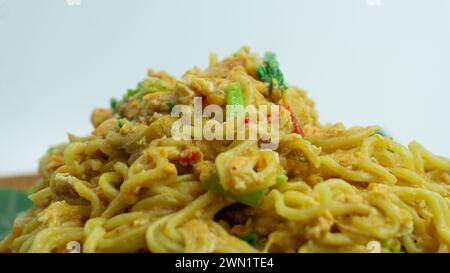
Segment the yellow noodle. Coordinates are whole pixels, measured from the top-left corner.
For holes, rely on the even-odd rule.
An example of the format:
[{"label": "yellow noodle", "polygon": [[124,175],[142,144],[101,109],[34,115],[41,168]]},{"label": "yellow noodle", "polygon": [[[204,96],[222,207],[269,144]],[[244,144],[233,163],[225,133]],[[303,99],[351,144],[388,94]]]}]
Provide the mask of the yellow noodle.
[{"label": "yellow noodle", "polygon": [[[17,217],[10,233],[0,243],[0,252],[68,252],[78,244],[82,252],[370,252],[372,246],[382,245],[380,252],[448,252],[450,247],[450,160],[434,154],[415,141],[405,147],[390,137],[379,135],[377,126],[345,128],[342,123],[320,125],[314,103],[303,90],[287,84],[282,77],[271,78],[266,68],[277,69],[275,63],[250,52],[248,48],[243,48],[221,61],[212,53],[207,69],[193,68],[177,79],[164,72],[150,71],[134,92],[130,92],[111,109],[96,109],[92,115],[93,131],[85,137],[69,135],[68,142],[57,146],[42,157],[39,166],[41,179],[34,192],[29,195],[35,206]],[[256,140],[235,140],[180,139],[172,135],[172,126],[178,119],[170,114],[175,105],[182,105],[194,112],[194,98],[202,97],[202,107],[216,106],[224,111],[230,99],[227,95],[231,86],[240,86],[244,105],[254,107],[258,112],[264,106],[281,106],[277,115],[271,110],[257,120],[271,125],[279,115],[279,136],[264,140],[265,133],[250,116],[239,121],[246,124],[245,133],[250,136],[250,128],[257,128]],[[205,132],[212,117],[202,115],[201,124],[185,125],[191,133]],[[274,140],[280,140],[276,149],[262,149],[261,145]],[[229,129],[232,121],[225,113],[225,120],[215,123]],[[239,136],[238,128],[232,128],[230,136]],[[225,130],[216,135],[227,137]]]}]

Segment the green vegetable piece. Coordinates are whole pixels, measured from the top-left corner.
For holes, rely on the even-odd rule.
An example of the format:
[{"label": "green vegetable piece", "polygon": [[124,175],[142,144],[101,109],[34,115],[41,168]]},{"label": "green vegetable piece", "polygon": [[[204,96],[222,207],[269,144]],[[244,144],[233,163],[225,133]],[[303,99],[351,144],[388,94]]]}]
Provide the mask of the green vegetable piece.
[{"label": "green vegetable piece", "polygon": [[389,245],[389,240],[387,239],[383,240],[381,243],[381,247],[384,249],[388,249]]},{"label": "green vegetable piece", "polygon": [[242,237],[241,238],[241,239],[247,242],[251,245],[256,245],[256,244],[258,241],[258,237],[256,233],[250,233]]},{"label": "green vegetable piece", "polygon": [[265,195],[266,192],[262,190],[251,192],[240,194],[234,194],[228,191],[227,191],[221,186],[219,178],[217,174],[218,173],[214,173],[210,178],[206,186],[210,190],[217,193],[220,193],[227,197],[235,200],[244,204],[254,207],[258,206],[262,200]]},{"label": "green vegetable piece", "polygon": [[241,87],[239,83],[232,83],[227,86],[226,91],[226,99],[227,105],[234,106],[235,106],[232,111],[228,112],[227,113],[227,117],[230,118],[234,117],[244,112],[244,105],[245,107],[243,92]]},{"label": "green vegetable piece", "polygon": [[269,85],[269,90],[271,93],[274,88],[278,88],[282,91],[286,90],[287,88],[282,71],[279,67],[279,64],[274,53],[267,52],[264,57],[263,61],[261,65],[257,67],[257,77]]},{"label": "green vegetable piece", "polygon": [[288,178],[282,171],[278,171],[280,172],[277,172],[276,179],[276,186],[280,186],[286,184],[288,180]]},{"label": "green vegetable piece", "polygon": [[139,92],[139,89],[128,89],[126,94],[125,99],[127,99],[134,96],[135,95]]},{"label": "green vegetable piece", "polygon": [[215,171],[210,177],[208,182],[207,184],[207,188],[213,192],[225,194],[226,192],[220,184],[220,180],[218,175]]},{"label": "green vegetable piece", "polygon": [[137,88],[131,93],[133,97],[137,93],[145,94],[149,93],[162,92],[169,91],[169,87],[166,82],[158,78],[154,77],[147,77],[147,78],[140,82],[138,84]]},{"label": "green vegetable piece", "polygon": [[119,119],[118,122],[118,126],[119,130],[123,127],[123,123],[122,120]]},{"label": "green vegetable piece", "polygon": [[174,101],[170,101],[168,102],[168,106],[170,110],[171,112],[174,106],[175,108],[176,102]]},{"label": "green vegetable piece", "polygon": [[244,101],[242,87],[241,89],[240,83],[236,82],[237,83],[231,83],[227,86],[226,91],[226,95],[227,105],[240,105],[244,106]]},{"label": "green vegetable piece", "polygon": [[48,154],[53,153],[56,149],[56,147],[54,146],[52,146],[48,148],[47,153]]},{"label": "green vegetable piece", "polygon": [[257,191],[246,193],[240,194],[238,195],[230,194],[231,198],[232,198],[240,202],[250,206],[254,207],[258,206],[261,202],[265,195],[265,191],[261,190],[258,191]]},{"label": "green vegetable piece", "polygon": [[402,247],[401,243],[393,241],[390,240],[390,239],[386,239],[381,242],[381,247],[386,251],[393,253],[402,253]]},{"label": "green vegetable piece", "polygon": [[113,113],[117,113],[119,101],[115,98],[111,98],[110,101],[110,107],[113,111]]},{"label": "green vegetable piece", "polygon": [[386,137],[388,136],[386,132],[382,129],[380,129],[374,132],[376,133],[373,133],[381,136]]},{"label": "green vegetable piece", "polygon": [[168,84],[162,80],[158,78],[154,77],[147,77],[142,81],[138,83],[136,89],[128,89],[126,93],[120,101],[112,97],[110,101],[110,106],[114,113],[117,113],[118,105],[129,100],[129,99],[138,95],[140,96],[144,95],[148,93],[161,92],[169,91],[170,89]]}]

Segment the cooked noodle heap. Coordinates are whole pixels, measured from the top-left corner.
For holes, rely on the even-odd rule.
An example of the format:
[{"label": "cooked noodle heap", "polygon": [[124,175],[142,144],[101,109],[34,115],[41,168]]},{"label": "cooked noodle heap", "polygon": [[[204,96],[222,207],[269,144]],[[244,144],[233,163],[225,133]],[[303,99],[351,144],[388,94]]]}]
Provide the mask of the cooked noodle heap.
[{"label": "cooked noodle heap", "polygon": [[[286,85],[273,55],[261,58],[244,48],[219,62],[213,53],[210,58],[210,65],[204,70],[192,68],[179,80],[163,72],[149,71],[147,77],[119,101],[112,101],[112,109],[96,109],[92,114],[93,132],[85,137],[69,136],[69,142],[53,147],[41,160],[39,169],[41,180],[29,197],[36,205],[15,220],[11,233],[0,244],[0,252],[69,252],[68,243],[79,242],[82,252],[370,252],[369,243],[378,243],[382,252],[448,252],[450,244],[450,160],[434,155],[415,141],[405,147],[379,132],[376,126],[346,128],[341,124],[319,124],[313,102],[301,89]],[[184,140],[172,137],[171,126],[177,118],[170,115],[173,105],[192,105],[195,97],[203,97],[203,106],[213,104],[226,107],[228,85],[237,83],[241,86],[245,105],[280,105],[280,140],[277,150],[260,149],[261,141],[223,140]]]}]

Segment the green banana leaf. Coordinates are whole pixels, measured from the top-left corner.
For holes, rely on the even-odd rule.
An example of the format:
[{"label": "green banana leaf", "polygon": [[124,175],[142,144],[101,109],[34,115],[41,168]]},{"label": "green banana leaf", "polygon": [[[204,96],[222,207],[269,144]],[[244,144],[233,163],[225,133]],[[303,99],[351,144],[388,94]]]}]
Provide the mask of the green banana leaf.
[{"label": "green banana leaf", "polygon": [[32,202],[27,197],[27,192],[14,189],[4,188],[0,188],[0,242],[10,232],[13,222],[16,217],[18,213],[25,211],[32,206]]}]

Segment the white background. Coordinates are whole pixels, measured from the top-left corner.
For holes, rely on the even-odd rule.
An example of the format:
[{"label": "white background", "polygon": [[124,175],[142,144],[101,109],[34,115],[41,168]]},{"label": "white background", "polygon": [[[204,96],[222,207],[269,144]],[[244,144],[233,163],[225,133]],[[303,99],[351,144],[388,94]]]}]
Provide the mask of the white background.
[{"label": "white background", "polygon": [[342,121],[348,126],[379,124],[404,145],[415,138],[434,152],[449,157],[450,153],[449,101],[450,97],[450,0],[364,0],[256,1],[131,1],[81,0],[81,6],[69,6],[65,0],[0,0],[0,175],[31,173],[37,169],[37,161],[50,145],[66,140],[67,131],[83,136],[92,129],[89,120],[91,109],[100,106],[107,106],[111,96],[118,97],[144,77],[148,67],[165,70],[177,76],[194,65],[207,66],[209,52],[216,51],[222,58],[246,44],[258,52],[271,51],[276,52],[288,83],[304,88],[316,100],[322,122]]}]

